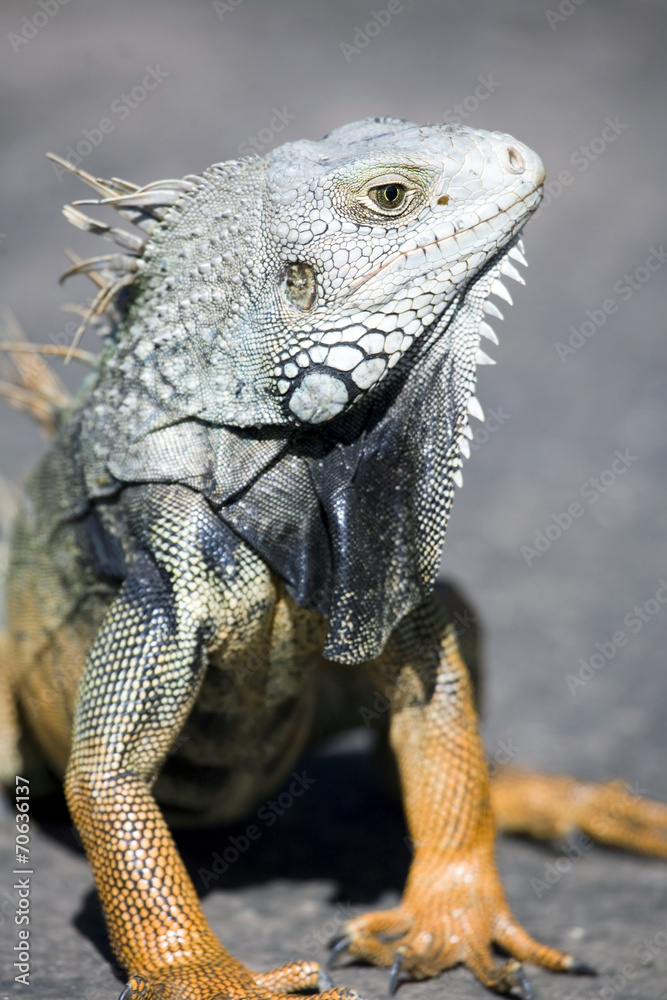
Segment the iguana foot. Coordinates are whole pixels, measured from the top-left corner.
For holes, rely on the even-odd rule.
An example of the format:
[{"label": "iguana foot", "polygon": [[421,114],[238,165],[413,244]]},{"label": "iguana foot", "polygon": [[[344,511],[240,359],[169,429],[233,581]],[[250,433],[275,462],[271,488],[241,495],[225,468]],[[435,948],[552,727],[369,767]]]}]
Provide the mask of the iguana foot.
[{"label": "iguana foot", "polygon": [[150,981],[140,975],[132,976],[120,995],[119,1000],[283,1000],[299,991],[317,993],[318,1000],[350,1000],[358,995],[349,990],[334,988],[330,978],[318,963],[310,961],[296,962],[265,973],[255,973],[235,962],[223,961],[206,964],[171,966],[151,976]]},{"label": "iguana foot", "polygon": [[582,782],[568,776],[535,773],[508,768],[501,771],[491,782],[491,800],[498,827],[505,832],[526,834],[539,839],[566,839],[580,830],[597,842],[657,857],[667,858],[667,804],[644,798],[636,790],[619,780],[602,783]]},{"label": "iguana foot", "polygon": [[[341,928],[338,951],[347,946],[351,954],[374,965],[391,967],[389,994],[395,990],[401,970],[417,980],[431,977],[458,964],[466,965],[483,985],[502,994],[514,993],[528,1000],[531,995],[530,985],[520,963],[529,962],[554,971],[594,974],[594,970],[577,961],[573,956],[541,944],[532,939],[511,914],[495,870],[478,862],[457,859],[442,868],[420,864],[418,872],[412,872],[402,902],[393,909],[368,913],[350,920]],[[498,945],[513,957],[501,964],[493,960],[492,944]]]}]

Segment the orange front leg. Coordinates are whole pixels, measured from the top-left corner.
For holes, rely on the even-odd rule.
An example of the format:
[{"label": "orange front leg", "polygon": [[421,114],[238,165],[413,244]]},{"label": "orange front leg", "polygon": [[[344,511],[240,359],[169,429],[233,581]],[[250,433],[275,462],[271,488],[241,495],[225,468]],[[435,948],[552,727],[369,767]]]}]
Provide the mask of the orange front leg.
[{"label": "orange front leg", "polygon": [[[67,800],[93,869],[114,952],[130,977],[121,1000],[281,1000],[293,991],[325,989],[324,1000],[342,1000],[346,992],[331,989],[331,981],[313,961],[297,962],[269,972],[255,973],[231,955],[211,931],[191,881],[151,790],[160,766],[196,700],[207,664],[206,637],[255,634],[272,614],[274,590],[270,575],[258,558],[227,535],[219,535],[219,546],[228,557],[222,580],[211,572],[198,544],[201,536],[214,539],[219,527],[202,501],[197,508],[188,492],[178,487],[139,493],[139,513],[150,514],[152,552],[139,552],[94,642],[80,683],[71,754],[66,777]],[[239,609],[247,613],[238,625]]]},{"label": "orange front leg", "polygon": [[[483,984],[504,994],[513,989],[528,997],[529,987],[520,963],[526,960],[556,971],[593,972],[570,955],[535,942],[518,923],[508,907],[497,871],[494,854],[495,827],[490,802],[488,773],[478,728],[469,675],[458,648],[455,630],[434,600],[407,618],[399,627],[385,653],[371,666],[376,683],[385,691],[392,705],[391,740],[398,761],[406,815],[415,853],[402,900],[395,909],[370,913],[349,921],[343,929],[343,942],[354,955],[378,965],[392,966],[390,988],[393,992],[401,969],[421,980],[460,963],[466,964]],[[494,961],[491,948],[495,942],[515,957],[501,964]]]}]

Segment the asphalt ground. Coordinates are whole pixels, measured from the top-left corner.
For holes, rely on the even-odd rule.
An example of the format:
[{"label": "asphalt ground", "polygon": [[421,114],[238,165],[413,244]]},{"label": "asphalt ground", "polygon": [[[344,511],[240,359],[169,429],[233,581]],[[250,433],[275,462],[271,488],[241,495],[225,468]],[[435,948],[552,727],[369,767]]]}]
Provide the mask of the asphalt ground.
[{"label": "asphalt ground", "polygon": [[[234,3],[141,0],[45,2],[3,0],[0,16],[1,139],[0,296],[34,340],[64,342],[73,329],[60,304],[90,295],[84,280],[64,293],[55,280],[66,264],[63,245],[86,255],[103,252],[97,241],[71,229],[59,215],[62,202],[86,195],[77,182],[59,177],[42,154],[80,148],[85,169],[141,182],[199,171],[210,163],[301,137],[317,137],[345,121],[386,114],[419,122],[450,120],[511,133],[541,153],[549,178],[544,206],[526,230],[527,287],[510,286],[516,303],[499,325],[498,366],[481,370],[478,391],[488,422],[479,426],[448,531],[442,570],[471,594],[486,625],[485,739],[492,759],[510,755],[517,764],[598,779],[620,775],[647,794],[667,801],[667,680],[663,666],[667,625],[661,580],[667,580],[665,488],[667,409],[665,397],[665,90],[667,19],[664,2],[607,0],[517,2],[404,0],[386,22],[387,4],[242,0]],[[200,877],[217,851],[245,827],[183,838],[182,848],[205,895],[205,908],[225,944],[256,969],[267,968],[296,956],[323,957],[325,940],[349,913],[396,899],[409,860],[400,813],[376,780],[373,759],[360,739],[304,763],[316,783],[216,880]],[[667,997],[667,866],[595,847],[568,865],[564,846],[500,841],[500,864],[513,908],[536,937],[576,952],[602,972],[596,980],[529,972],[540,998]],[[88,868],[65,819],[37,823],[33,836],[31,985],[14,983],[13,826],[0,828],[0,962],[5,996],[112,998],[119,992]],[[0,415],[0,453],[5,496],[27,473],[46,445],[28,418],[6,409]],[[464,969],[436,981],[401,986],[403,998],[487,996]],[[371,998],[385,995],[386,971],[349,967],[334,977]],[[72,388],[81,381],[80,367],[58,370]]]}]

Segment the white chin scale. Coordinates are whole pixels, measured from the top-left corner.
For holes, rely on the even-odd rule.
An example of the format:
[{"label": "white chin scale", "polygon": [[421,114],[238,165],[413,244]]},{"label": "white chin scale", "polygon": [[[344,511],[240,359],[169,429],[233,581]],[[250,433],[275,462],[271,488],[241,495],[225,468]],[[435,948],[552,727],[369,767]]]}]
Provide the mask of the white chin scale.
[{"label": "white chin scale", "polygon": [[314,372],[306,375],[291,397],[289,403],[290,410],[302,421],[313,424],[321,423],[338,415],[344,408],[349,399],[348,390],[343,382],[332,375],[322,372]]}]

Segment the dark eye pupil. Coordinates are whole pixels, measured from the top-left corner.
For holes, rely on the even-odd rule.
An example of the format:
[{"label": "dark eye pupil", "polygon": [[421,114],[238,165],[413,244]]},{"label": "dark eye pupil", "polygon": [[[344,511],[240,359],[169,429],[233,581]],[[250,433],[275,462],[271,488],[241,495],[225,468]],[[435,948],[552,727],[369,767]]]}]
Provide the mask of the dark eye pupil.
[{"label": "dark eye pupil", "polygon": [[399,209],[403,204],[406,198],[406,187],[399,183],[386,183],[373,188],[368,192],[373,201],[382,209],[387,210]]}]

